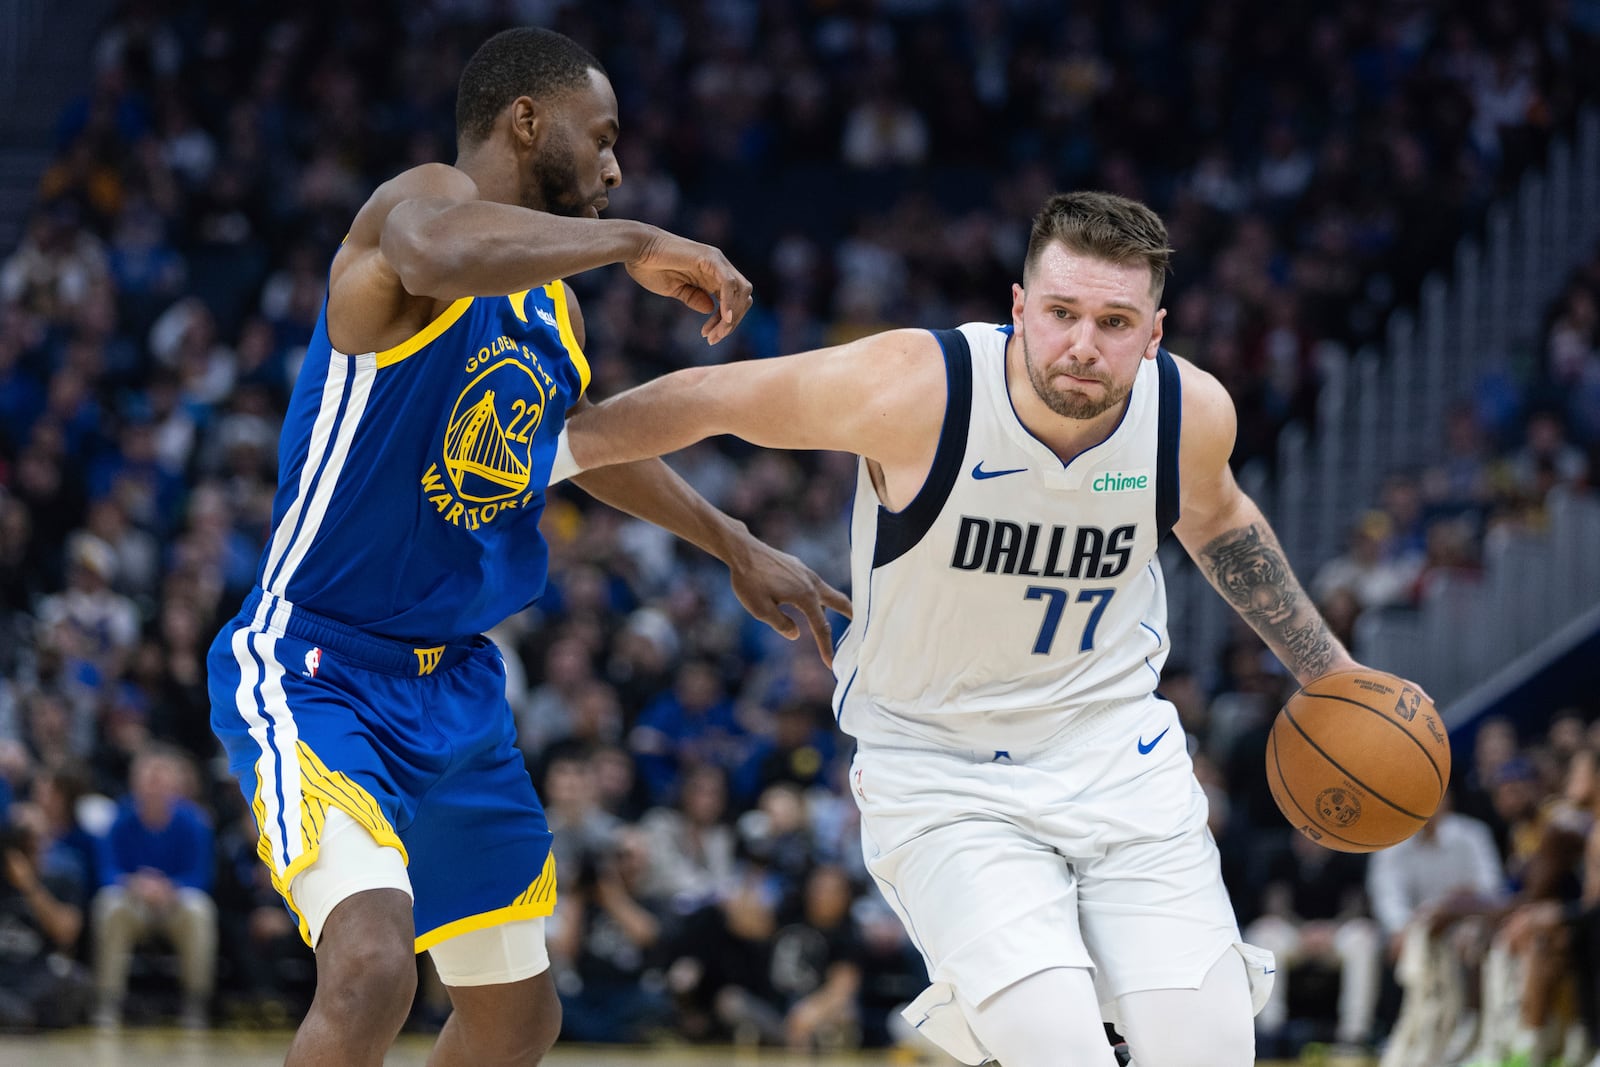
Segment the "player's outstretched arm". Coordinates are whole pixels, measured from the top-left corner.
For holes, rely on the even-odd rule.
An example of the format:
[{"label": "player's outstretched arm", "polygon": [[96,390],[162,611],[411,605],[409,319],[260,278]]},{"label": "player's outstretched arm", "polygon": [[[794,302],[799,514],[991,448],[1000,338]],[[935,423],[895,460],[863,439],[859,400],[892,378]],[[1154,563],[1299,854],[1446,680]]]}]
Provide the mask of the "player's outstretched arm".
[{"label": "player's outstretched arm", "polygon": [[1292,572],[1277,538],[1257,505],[1239,488],[1227,463],[1236,435],[1236,415],[1230,398],[1215,378],[1182,359],[1183,433],[1180,449],[1180,518],[1173,531],[1215,588],[1266,643],[1302,684],[1326,673],[1358,666],[1332,632]]},{"label": "player's outstretched arm", "polygon": [[[752,536],[744,524],[716,509],[657,457],[658,452],[639,446],[612,451],[606,462],[574,477],[575,483],[598,500],[660,526],[728,564],[733,590],[749,612],[789,639],[797,638],[801,629],[783,609],[792,606],[805,620],[825,661],[831,666],[833,646],[826,614],[827,607],[850,615],[850,599],[827,584],[796,557],[774,549]],[[567,438],[575,429],[584,441],[591,419],[599,441],[609,434],[655,425],[649,414],[663,405],[678,406],[685,400],[674,384],[659,388],[665,377],[624,395],[636,399],[621,405],[622,396],[598,406],[582,402],[568,413]],[[576,298],[568,298],[573,330],[581,345],[587,331]],[[712,369],[733,371],[759,365],[742,363]],[[648,389],[658,400],[637,402]],[[619,424],[610,417],[619,410],[623,418]],[[646,420],[635,427],[631,421]]]},{"label": "player's outstretched arm", "polygon": [[656,457],[715,434],[730,433],[765,447],[848,451],[871,458],[895,477],[925,478],[943,418],[944,368],[937,342],[926,331],[896,331],[832,349],[783,358],[691,369],[664,376],[600,404],[575,408],[564,431],[580,487],[610,505],[662,526],[728,563],[735,592],[751,613],[791,639],[799,630],[780,608],[789,603],[806,617],[825,660],[832,662],[824,605],[848,614],[848,599],[819,580],[802,562],[753,538],[744,526],[713,508]]},{"label": "player's outstretched arm", "polygon": [[429,164],[411,169],[380,186],[363,206],[334,262],[330,278],[330,326],[338,335],[331,339],[342,351],[370,351],[395,343],[419,329],[451,301],[470,296],[498,296],[542,286],[553,280],[612,263],[624,263],[639,284],[708,315],[701,334],[715,344],[736,327],[752,304],[750,284],[719,250],[637,221],[565,217],[480,199],[476,184],[464,172],[444,164]]},{"label": "player's outstretched arm", "polygon": [[836,347],[779,358],[693,368],[668,374],[573,415],[566,430],[572,458],[581,471],[668,454],[708,437],[727,433],[763,447],[791,450],[834,450],[855,453],[887,467],[931,460],[943,415],[944,369],[937,342],[927,331],[897,329]]}]

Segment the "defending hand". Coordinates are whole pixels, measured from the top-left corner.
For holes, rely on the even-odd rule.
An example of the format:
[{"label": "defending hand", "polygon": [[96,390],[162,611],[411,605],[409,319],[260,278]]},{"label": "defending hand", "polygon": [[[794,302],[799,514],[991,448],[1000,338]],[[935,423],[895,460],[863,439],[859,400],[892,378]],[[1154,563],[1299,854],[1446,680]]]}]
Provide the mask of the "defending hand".
[{"label": "defending hand", "polygon": [[718,249],[661,230],[647,242],[638,257],[624,264],[628,274],[641,286],[649,291],[676,299],[692,309],[709,315],[700,332],[713,346],[731,333],[753,304],[752,285]]},{"label": "defending hand", "polygon": [[825,582],[796,557],[751,539],[745,552],[729,564],[733,591],[749,612],[789,640],[795,640],[800,634],[798,623],[780,609],[790,604],[804,616],[824,662],[831,668],[833,659],[833,643],[825,609],[832,608],[849,618],[851,613],[850,599]]}]

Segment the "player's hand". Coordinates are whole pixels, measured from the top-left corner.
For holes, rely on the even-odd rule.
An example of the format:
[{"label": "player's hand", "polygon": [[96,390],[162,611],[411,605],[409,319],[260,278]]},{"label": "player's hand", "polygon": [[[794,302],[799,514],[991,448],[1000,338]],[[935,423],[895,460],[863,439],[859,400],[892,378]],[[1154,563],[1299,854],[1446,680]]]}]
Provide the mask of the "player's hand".
[{"label": "player's hand", "polygon": [[639,256],[625,264],[628,274],[641,286],[649,291],[676,299],[692,309],[709,315],[701,330],[702,336],[714,346],[734,330],[753,304],[752,286],[719,249],[659,230],[645,245]]},{"label": "player's hand", "polygon": [[824,662],[831,668],[833,659],[833,643],[825,609],[831,608],[850,618],[850,599],[826,583],[799,559],[750,537],[741,553],[729,562],[733,591],[748,611],[787,639],[794,640],[800,635],[799,625],[781,609],[786,605],[793,606],[804,616]]}]

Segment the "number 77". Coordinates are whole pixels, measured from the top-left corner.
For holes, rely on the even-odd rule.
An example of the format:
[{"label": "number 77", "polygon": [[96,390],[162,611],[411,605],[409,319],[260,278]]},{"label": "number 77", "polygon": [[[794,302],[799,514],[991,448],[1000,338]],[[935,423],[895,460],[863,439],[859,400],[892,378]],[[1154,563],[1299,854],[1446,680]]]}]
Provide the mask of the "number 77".
[{"label": "number 77", "polygon": [[[1045,600],[1046,609],[1043,621],[1032,650],[1034,654],[1049,654],[1068,599],[1068,591],[1060,588],[1031,586],[1025,592],[1025,600]],[[1076,599],[1077,603],[1093,602],[1080,642],[1080,652],[1093,651],[1096,628],[1114,592],[1114,588],[1081,589]]]}]

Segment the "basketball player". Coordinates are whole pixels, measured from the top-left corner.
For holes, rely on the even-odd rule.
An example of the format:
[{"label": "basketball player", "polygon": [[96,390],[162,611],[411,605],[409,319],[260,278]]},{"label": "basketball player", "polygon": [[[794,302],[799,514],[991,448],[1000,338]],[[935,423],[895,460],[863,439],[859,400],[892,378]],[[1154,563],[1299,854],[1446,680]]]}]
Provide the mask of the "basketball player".
[{"label": "basketball player", "polygon": [[568,427],[556,474],[667,452],[720,432],[773,448],[846,450],[861,456],[852,529],[854,620],[836,652],[836,714],[859,743],[851,775],[869,868],[925,957],[933,984],[906,1012],[915,1025],[966,1064],[996,1058],[1007,1067],[1113,1064],[1101,1017],[1116,1019],[1141,1067],[1233,1067],[1254,1062],[1253,1016],[1270,990],[1271,954],[1242,943],[1174,707],[1153,694],[1169,646],[1157,544],[1171,530],[1209,578],[1302,682],[1354,665],[1302,591],[1262,513],[1237,487],[1227,463],[1236,433],[1234,405],[1214,377],[1161,348],[1167,230],[1146,206],[1100,193],[1053,196],[1036,219],[1008,325],[973,323],[948,331],[896,330],[816,353],[673,373],[577,415]]},{"label": "basketball player", "polygon": [[[582,318],[562,276],[619,261],[639,284],[709,315],[701,334],[715,344],[738,325],[751,303],[750,285],[717,250],[641,224],[597,218],[622,175],[612,149],[619,133],[614,94],[597,62],[569,39],[529,28],[492,37],[464,68],[457,102],[458,162],[415,167],[380,187],[362,208],[330,268],[329,295],[285,418],[273,531],[252,593],[212,646],[208,661],[214,725],[258,821],[261,855],[318,955],[318,992],[287,1056],[290,1064],[379,1064],[413,1003],[416,952],[429,951],[454,1004],[430,1064],[535,1064],[553,1042],[560,1018],[543,940],[556,895],[549,831],[516,746],[499,653],[480,633],[541,595],[549,553],[538,529],[557,433],[589,382]],[[779,605],[796,605],[828,654],[823,604],[849,605],[794,559],[765,548],[656,461],[597,473],[578,482],[596,497],[668,528],[728,562],[742,602],[788,637],[799,631]]]}]

